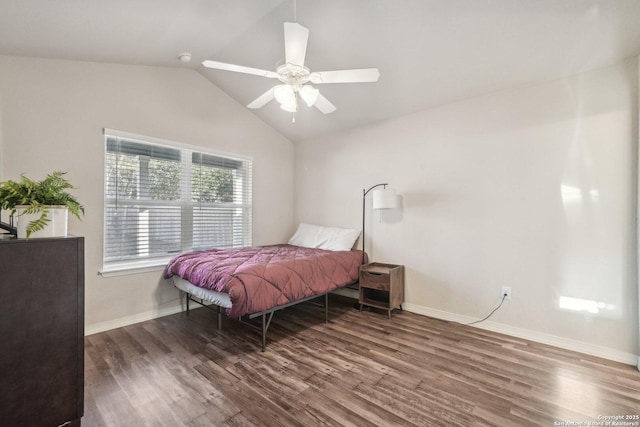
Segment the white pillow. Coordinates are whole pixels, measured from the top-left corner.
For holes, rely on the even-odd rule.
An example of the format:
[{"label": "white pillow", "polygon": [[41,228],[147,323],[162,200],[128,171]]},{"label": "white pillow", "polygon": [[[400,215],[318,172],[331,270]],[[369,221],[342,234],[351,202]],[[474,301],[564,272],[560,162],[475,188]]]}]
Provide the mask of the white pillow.
[{"label": "white pillow", "polygon": [[325,250],[340,251],[351,250],[360,233],[359,230],[334,227],[326,227],[301,223],[293,237],[289,240],[289,244],[303,247],[325,249]]}]

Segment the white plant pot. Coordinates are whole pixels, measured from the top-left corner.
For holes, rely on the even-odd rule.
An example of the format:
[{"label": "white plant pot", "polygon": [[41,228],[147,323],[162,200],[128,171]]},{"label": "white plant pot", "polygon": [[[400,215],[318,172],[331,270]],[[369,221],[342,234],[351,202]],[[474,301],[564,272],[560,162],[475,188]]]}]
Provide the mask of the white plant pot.
[{"label": "white plant pot", "polygon": [[[48,216],[51,221],[46,225],[44,229],[34,232],[30,236],[30,238],[61,237],[67,237],[68,213],[68,208],[64,206],[49,206]],[[26,228],[31,221],[38,219],[41,215],[41,213],[33,214],[22,214],[29,206],[16,206],[17,230],[17,238],[26,238]]]}]

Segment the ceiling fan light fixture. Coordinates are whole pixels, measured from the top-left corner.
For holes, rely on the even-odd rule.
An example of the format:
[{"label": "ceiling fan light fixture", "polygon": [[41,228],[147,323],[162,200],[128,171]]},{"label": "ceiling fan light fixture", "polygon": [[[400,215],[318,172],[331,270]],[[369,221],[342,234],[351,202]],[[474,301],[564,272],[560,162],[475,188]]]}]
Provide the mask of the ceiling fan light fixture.
[{"label": "ceiling fan light fixture", "polygon": [[296,112],[297,110],[296,93],[294,89],[291,85],[287,84],[275,86],[274,92],[274,96],[276,100],[280,105],[283,110],[290,112]]},{"label": "ceiling fan light fixture", "polygon": [[305,85],[300,89],[299,93],[301,97],[309,107],[313,106],[317,100],[319,95],[319,90],[309,85]]},{"label": "ceiling fan light fixture", "polygon": [[288,112],[295,113],[297,112],[297,106],[294,102],[293,104],[281,104],[280,107],[283,110]]}]

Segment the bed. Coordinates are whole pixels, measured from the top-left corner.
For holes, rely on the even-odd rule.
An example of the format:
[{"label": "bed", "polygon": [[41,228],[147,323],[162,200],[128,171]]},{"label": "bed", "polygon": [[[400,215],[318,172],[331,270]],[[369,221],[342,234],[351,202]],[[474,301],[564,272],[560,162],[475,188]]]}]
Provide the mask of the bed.
[{"label": "bed", "polygon": [[325,227],[311,226],[302,223],[288,244],[225,249],[214,249],[184,253],[173,258],[165,269],[165,278],[173,280],[174,285],[185,293],[187,313],[190,300],[213,309],[218,315],[218,327],[221,328],[222,310],[231,318],[242,320],[261,318],[262,352],[266,347],[266,334],[275,312],[292,305],[324,296],[325,322],[328,322],[328,294],[336,289],[358,282],[359,268],[365,258],[360,250],[351,249],[359,233],[351,229],[348,237],[342,237],[343,229],[330,228],[329,239]]}]

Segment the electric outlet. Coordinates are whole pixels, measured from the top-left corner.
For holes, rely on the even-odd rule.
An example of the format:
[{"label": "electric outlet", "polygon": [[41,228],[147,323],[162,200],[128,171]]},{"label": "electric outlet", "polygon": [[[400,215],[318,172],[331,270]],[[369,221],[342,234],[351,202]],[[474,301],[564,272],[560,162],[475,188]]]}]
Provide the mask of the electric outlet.
[{"label": "electric outlet", "polygon": [[500,298],[504,297],[506,295],[505,299],[508,300],[510,300],[512,296],[512,292],[511,287],[506,286],[502,286]]}]

